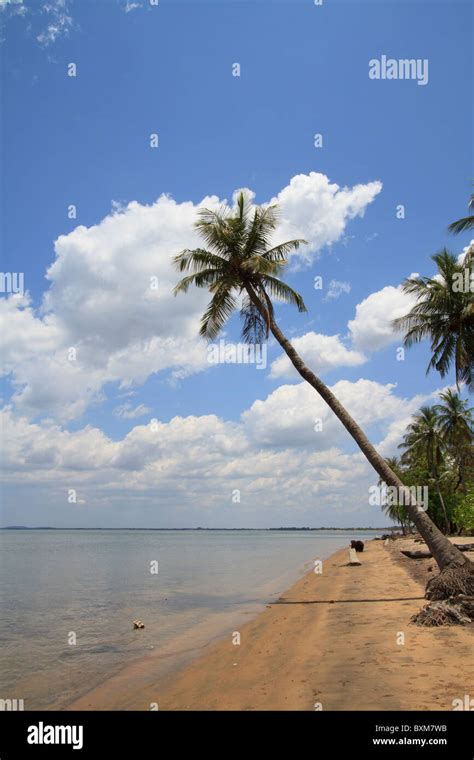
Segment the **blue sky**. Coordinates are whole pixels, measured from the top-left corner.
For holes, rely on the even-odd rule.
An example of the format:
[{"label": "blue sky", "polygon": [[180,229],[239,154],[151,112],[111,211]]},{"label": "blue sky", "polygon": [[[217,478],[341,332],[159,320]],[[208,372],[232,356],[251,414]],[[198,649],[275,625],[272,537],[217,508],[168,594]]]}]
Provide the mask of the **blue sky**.
[{"label": "blue sky", "polygon": [[[270,368],[281,352],[270,342],[266,372],[250,366],[206,366],[195,329],[206,298],[202,294],[170,299],[169,258],[192,239],[192,215],[206,196],[231,201],[235,189],[251,188],[258,204],[277,197],[283,202],[282,233],[293,230],[311,233],[305,256],[293,258],[286,279],[304,295],[309,311],[305,316],[278,304],[279,321],[330,386],[345,381],[341,395],[387,454],[404,422],[421,402],[454,378],[425,377],[428,346],[411,349],[402,363],[395,358],[400,336],[383,337],[383,320],[403,304],[398,286],[411,272],[433,273],[429,257],[445,244],[458,254],[470,239],[447,236],[446,225],[465,212],[472,175],[471,57],[472,7],[466,2],[270,2],[128,2],[114,0],[25,2],[2,9],[3,165],[2,271],[24,272],[29,302],[2,297],[7,331],[2,392],[8,416],[4,439],[13,459],[5,468],[3,523],[78,525],[341,525],[385,522],[366,503],[367,484],[373,480],[349,439],[330,423],[314,447],[306,429],[318,411],[283,364]],[[429,82],[368,79],[368,60],[382,56],[429,60]],[[154,329],[152,308],[139,281],[156,271],[160,281]],[[146,438],[151,419],[159,419],[161,443],[158,447]],[[327,362],[318,367],[321,334],[329,337]],[[66,349],[78,346],[79,363],[63,365]],[[328,298],[330,281],[344,282],[345,293]],[[238,341],[237,316],[227,328],[225,340]],[[255,473],[236,474],[250,462],[260,463]],[[73,506],[63,496],[70,488],[80,495]],[[165,193],[176,202],[172,208],[156,201]],[[242,492],[240,503],[229,501],[234,488]],[[151,133],[159,134],[159,148],[150,148]],[[405,219],[396,219],[397,204],[405,205]],[[323,134],[323,148],[314,147],[314,134]],[[323,277],[323,290],[314,290],[314,276]],[[68,205],[77,206],[77,219],[68,218]],[[301,463],[301,470],[284,468],[289,460]],[[77,76],[67,76],[69,63],[76,63]],[[240,77],[231,75],[234,63],[240,64]],[[380,410],[370,416],[371,397]]]}]

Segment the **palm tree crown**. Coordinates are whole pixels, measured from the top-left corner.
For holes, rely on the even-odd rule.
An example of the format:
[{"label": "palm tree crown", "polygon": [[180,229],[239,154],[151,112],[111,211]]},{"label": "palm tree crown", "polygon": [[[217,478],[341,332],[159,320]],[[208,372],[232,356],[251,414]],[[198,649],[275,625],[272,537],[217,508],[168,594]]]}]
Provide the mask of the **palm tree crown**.
[{"label": "palm tree crown", "polygon": [[445,249],[432,257],[438,268],[438,274],[433,278],[419,276],[408,278],[403,284],[403,292],[417,296],[417,302],[408,314],[395,320],[393,324],[396,329],[403,329],[406,333],[404,342],[407,347],[426,338],[431,340],[432,357],[427,368],[427,372],[434,368],[444,377],[454,363],[457,383],[465,382],[471,390],[474,389],[474,311],[473,294],[468,290],[458,287],[459,279],[465,276],[465,267]]},{"label": "palm tree crown", "polygon": [[473,436],[472,426],[473,426],[472,408],[469,408],[467,400],[463,399],[456,393],[451,388],[439,394],[443,403],[435,406],[434,408],[437,414],[439,428],[443,438],[449,446],[454,447],[472,442]]},{"label": "palm tree crown", "polygon": [[438,424],[438,417],[434,407],[423,406],[413,418],[413,422],[408,425],[406,434],[399,448],[406,449],[401,459],[402,463],[408,462],[422,452],[425,454],[429,470],[433,475],[437,475],[439,469],[442,464],[443,459],[442,455],[443,443]]},{"label": "palm tree crown", "polygon": [[466,473],[472,468],[473,450],[473,409],[468,407],[468,401],[463,399],[450,388],[439,395],[443,403],[435,405],[434,409],[437,415],[439,430],[449,455],[456,465],[458,474],[457,482],[455,489],[461,488],[464,493],[466,492]]},{"label": "palm tree crown", "polygon": [[401,459],[402,464],[409,464],[414,462],[420,455],[425,456],[429,472],[435,484],[447,531],[449,531],[449,521],[445,504],[441,491],[440,482],[442,475],[441,471],[444,464],[444,450],[445,444],[439,428],[437,411],[432,407],[423,406],[413,418],[413,422],[407,426],[407,431],[399,448],[405,449]]},{"label": "palm tree crown", "polygon": [[[173,259],[180,272],[193,271],[177,284],[175,293],[186,292],[191,284],[209,289],[212,298],[202,318],[200,334],[210,340],[214,339],[239,304],[239,295],[245,292],[240,303],[243,322],[242,334],[245,341],[260,343],[269,336],[269,317],[273,315],[273,308],[269,295],[296,305],[299,311],[307,311],[302,297],[278,277],[287,263],[289,252],[297,249],[305,240],[297,239],[271,246],[269,241],[278,221],[276,206],[256,207],[253,213],[242,192],[239,194],[236,213],[224,207],[217,211],[201,209],[196,227],[201,234],[209,249],[184,250]],[[252,297],[254,294],[268,315],[266,319]]]}]

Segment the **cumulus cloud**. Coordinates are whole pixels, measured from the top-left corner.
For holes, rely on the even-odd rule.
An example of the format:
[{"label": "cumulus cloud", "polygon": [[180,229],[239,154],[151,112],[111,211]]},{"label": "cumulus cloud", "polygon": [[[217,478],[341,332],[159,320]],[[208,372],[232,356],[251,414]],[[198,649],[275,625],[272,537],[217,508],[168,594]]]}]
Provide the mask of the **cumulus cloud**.
[{"label": "cumulus cloud", "polygon": [[423,404],[439,403],[439,394],[447,388],[441,388],[429,394],[424,394],[416,395],[410,399],[405,401],[403,409],[401,407],[398,414],[389,424],[386,433],[383,437],[377,444],[377,449],[384,457],[395,456],[399,456],[400,452],[398,446],[412,417],[419,409]]},{"label": "cumulus cloud", "polygon": [[[148,524],[162,523],[163,509],[170,507],[169,524],[189,524],[190,514],[200,514],[199,524],[221,519],[233,525],[249,519],[274,524],[276,511],[288,522],[289,516],[308,515],[311,523],[318,522],[320,510],[324,509],[324,523],[331,521],[333,511],[349,513],[359,508],[357,502],[367,497],[368,487],[376,477],[360,452],[351,444],[348,434],[315,392],[305,383],[281,386],[264,400],[254,402],[238,422],[225,421],[215,415],[176,417],[167,422],[153,420],[135,427],[120,440],[114,441],[92,425],[70,433],[51,421],[33,424],[26,418],[14,414],[10,405],[0,413],[2,432],[2,470],[4,483],[35,487],[35,500],[41,496],[58,505],[66,522],[72,508],[66,500],[70,487],[78,491],[79,500],[93,509],[107,508],[123,500],[133,499],[134,511],[138,505],[149,510]],[[389,439],[394,438],[395,427],[402,425],[423,401],[422,397],[404,399],[397,396],[393,385],[366,380],[354,382],[339,381],[331,389],[364,427],[383,426],[385,439],[384,452],[392,453]],[[222,513],[232,502],[232,492],[240,490],[241,500],[234,514]],[[96,524],[95,512],[90,512],[89,524]],[[344,450],[349,442],[354,451]]]},{"label": "cumulus cloud", "polygon": [[[80,415],[90,403],[101,400],[101,388],[108,382],[117,382],[123,387],[142,382],[153,373],[169,369],[182,375],[208,368],[205,342],[196,340],[200,316],[208,299],[208,293],[193,288],[186,298],[175,298],[172,291],[177,279],[171,257],[187,245],[197,245],[198,241],[193,228],[197,208],[191,203],[179,204],[163,195],[151,207],[132,202],[120,213],[114,212],[97,225],[89,228],[80,226],[68,235],[59,236],[55,244],[56,259],[46,273],[50,283],[40,311],[35,314],[26,298],[12,297],[1,302],[0,317],[4,322],[5,345],[2,358],[5,372],[11,372],[15,390],[14,401],[23,411],[32,414],[46,411],[65,421]],[[215,199],[207,198],[203,202],[211,206]]]},{"label": "cumulus cloud", "polygon": [[[40,309],[35,311],[29,301],[14,296],[3,302],[0,315],[5,324],[4,373],[10,374],[14,390],[13,401],[22,413],[32,415],[48,413],[63,421],[80,416],[89,404],[102,401],[104,384],[116,383],[123,389],[143,382],[154,373],[168,371],[175,380],[209,368],[205,342],[198,340],[199,321],[210,296],[205,291],[192,288],[185,298],[172,296],[178,277],[171,258],[185,247],[197,247],[201,242],[193,226],[200,207],[215,207],[222,202],[215,196],[206,197],[199,203],[188,202],[178,203],[165,194],[150,206],[135,202],[114,205],[110,214],[97,224],[90,227],[80,226],[55,241],[55,259],[47,271],[49,286]],[[350,218],[362,213],[380,190],[380,182],[341,189],[324,176],[313,172],[309,175],[298,175],[275,198],[281,205],[281,223],[277,232],[279,240],[296,233],[308,239],[313,252],[338,239]],[[343,364],[358,363],[357,354],[337,345],[337,336],[332,344]],[[251,201],[254,196],[252,190],[245,190]],[[283,372],[277,364],[274,372]]]},{"label": "cumulus cloud", "polygon": [[[310,446],[316,449],[325,449],[341,441],[346,435],[341,424],[326,404],[306,382],[295,385],[282,385],[262,401],[257,399],[248,410],[243,413],[242,417],[251,438],[263,446],[279,446],[287,444],[294,446]],[[394,394],[395,385],[391,384],[384,385],[371,380],[360,379],[356,382],[341,380],[330,388],[347,410],[362,426],[375,424],[383,420],[398,419],[406,414],[407,402]]]},{"label": "cumulus cloud", "polygon": [[[367,360],[363,353],[346,348],[337,334],[331,336],[310,332],[302,336],[294,338],[291,342],[296,350],[312,370],[318,374],[322,374],[337,367],[348,366],[359,366]],[[294,368],[286,354],[282,354],[271,364],[270,377],[275,378],[292,377],[296,379],[299,375]]]},{"label": "cumulus cloud", "polygon": [[474,250],[474,239],[472,240],[471,240],[469,244],[464,247],[461,253],[458,257],[458,263],[461,264],[463,263],[466,256],[468,252],[473,252]]},{"label": "cumulus cloud", "polygon": [[381,191],[383,183],[376,181],[343,188],[331,182],[328,177],[320,173],[312,172],[307,175],[301,174],[292,178],[290,182],[271,202],[279,205],[281,216],[279,235],[282,239],[305,238],[308,242],[308,246],[295,254],[307,262],[311,262],[323,247],[334,243],[342,238],[348,222],[358,216],[363,217],[367,208]]},{"label": "cumulus cloud", "polygon": [[11,407],[7,406],[1,411],[2,445],[2,469],[4,473],[4,480],[8,481],[10,474],[15,473],[34,482],[52,482],[69,477],[71,471],[87,473],[90,478],[90,473],[98,469],[106,468],[112,464],[119,445],[113,442],[99,429],[89,426],[74,432],[70,432],[46,421],[41,424],[32,424],[25,418],[14,414]]},{"label": "cumulus cloud", "polygon": [[356,306],[355,318],[348,323],[349,333],[356,348],[361,350],[374,351],[401,340],[403,336],[400,332],[394,331],[392,324],[392,320],[407,314],[416,302],[415,297],[404,293],[401,287],[387,286],[382,289],[371,294]]}]

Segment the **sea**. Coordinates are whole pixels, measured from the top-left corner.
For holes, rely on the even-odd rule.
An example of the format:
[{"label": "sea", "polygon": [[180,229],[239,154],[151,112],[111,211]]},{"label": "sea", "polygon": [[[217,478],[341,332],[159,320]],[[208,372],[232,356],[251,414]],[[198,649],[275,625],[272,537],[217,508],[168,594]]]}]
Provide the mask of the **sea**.
[{"label": "sea", "polygon": [[[368,539],[376,534],[362,531],[224,530],[20,530],[0,530],[0,700],[17,699],[25,710],[64,709],[69,703],[135,660],[151,656],[161,658],[164,674],[197,656],[211,641],[232,633],[314,567],[315,560],[323,560],[355,538]],[[144,629],[134,629],[133,620],[143,621]]]}]

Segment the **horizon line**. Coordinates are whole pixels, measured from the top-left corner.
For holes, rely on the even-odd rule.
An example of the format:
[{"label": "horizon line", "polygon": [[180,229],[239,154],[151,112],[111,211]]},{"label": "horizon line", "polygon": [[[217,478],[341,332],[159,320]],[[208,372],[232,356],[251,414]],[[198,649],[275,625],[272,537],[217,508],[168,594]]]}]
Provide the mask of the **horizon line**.
[{"label": "horizon line", "polygon": [[199,526],[193,527],[133,527],[127,526],[119,527],[75,526],[77,527],[65,526],[39,526],[17,525],[9,525],[5,526],[0,526],[0,530],[142,530],[165,531],[217,531],[221,530],[228,531],[310,531],[335,530],[392,530],[398,527],[394,525],[390,526],[348,526],[342,527],[330,526],[312,527],[306,526],[302,527],[294,526],[266,527],[215,527],[217,528]]}]

